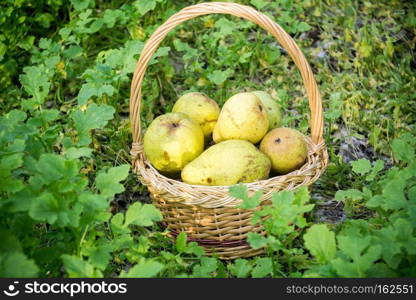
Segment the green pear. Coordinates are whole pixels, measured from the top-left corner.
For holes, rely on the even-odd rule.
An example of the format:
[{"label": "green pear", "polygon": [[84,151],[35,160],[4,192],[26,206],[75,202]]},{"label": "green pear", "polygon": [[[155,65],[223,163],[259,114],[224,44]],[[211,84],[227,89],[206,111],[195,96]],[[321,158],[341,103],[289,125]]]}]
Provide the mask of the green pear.
[{"label": "green pear", "polygon": [[266,109],[268,117],[269,123],[269,130],[280,127],[282,122],[282,115],[280,106],[271,96],[271,95],[266,92],[262,91],[256,91],[252,92],[254,94],[259,98]]},{"label": "green pear", "polygon": [[241,182],[246,183],[268,178],[271,166],[271,163],[269,158],[248,141],[240,140],[227,140],[214,145],[204,151],[201,155],[191,162],[182,170],[181,175],[183,181],[190,184],[219,186],[232,185]]},{"label": "green pear", "polygon": [[173,107],[172,112],[181,112],[187,115],[192,119],[198,123],[201,127],[203,131],[205,138],[208,139],[211,135],[220,113],[220,109],[217,103],[213,100],[207,96],[201,93],[197,92],[193,92],[182,95],[176,102]]},{"label": "green pear", "polygon": [[255,143],[259,142],[267,132],[269,125],[266,109],[258,97],[252,93],[239,93],[228,99],[221,110],[217,123],[214,128],[213,134],[213,138],[216,143],[226,140],[233,139],[237,139],[246,140]]},{"label": "green pear", "polygon": [[280,128],[276,128],[267,133],[260,144],[260,150],[264,152],[271,160],[272,164],[272,170],[280,174],[285,174],[297,169],[304,164],[307,156],[308,148],[305,140],[303,136],[299,131],[289,128],[282,127]]},{"label": "green pear", "polygon": [[202,153],[204,145],[204,136],[201,127],[194,121],[186,115],[182,113],[167,113],[156,118],[152,121],[144,136],[144,151],[146,156],[155,168],[162,172],[173,173],[181,171],[183,167]]}]

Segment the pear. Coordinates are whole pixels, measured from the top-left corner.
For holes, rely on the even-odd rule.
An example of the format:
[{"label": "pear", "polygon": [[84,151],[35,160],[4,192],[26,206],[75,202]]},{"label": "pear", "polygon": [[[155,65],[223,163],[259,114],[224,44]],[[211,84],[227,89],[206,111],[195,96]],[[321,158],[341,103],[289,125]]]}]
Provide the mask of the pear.
[{"label": "pear", "polygon": [[253,91],[255,92],[251,92],[256,95],[260,100],[265,107],[267,112],[269,123],[269,131],[273,129],[281,126],[282,120],[282,115],[280,106],[271,96],[271,95],[266,92],[262,91]]},{"label": "pear", "polygon": [[268,129],[269,125],[266,109],[258,97],[252,93],[239,93],[228,99],[221,110],[217,123],[214,128],[213,134],[213,138],[216,143],[230,139],[240,139],[249,141],[253,143],[259,142],[266,133]]},{"label": "pear", "polygon": [[276,128],[267,133],[260,144],[260,150],[264,152],[271,160],[272,164],[272,170],[280,174],[285,174],[297,169],[304,164],[307,156],[308,148],[305,140],[303,136],[299,131],[289,128],[282,127],[280,128]]},{"label": "pear", "polygon": [[204,145],[204,136],[201,127],[194,121],[186,115],[182,113],[167,113],[154,119],[149,126],[144,136],[144,151],[146,156],[155,168],[162,172],[173,173],[181,171],[186,164],[193,160],[202,153]]},{"label": "pear", "polygon": [[271,166],[270,159],[263,153],[257,149],[254,145],[247,141],[241,140],[227,140],[214,145],[207,149],[197,158],[191,162],[182,170],[181,175],[183,181],[190,184],[219,186],[224,185],[232,185],[241,182],[246,183],[268,178]]},{"label": "pear", "polygon": [[187,115],[201,126],[203,132],[206,139],[210,139],[211,135],[220,113],[220,109],[217,103],[213,100],[207,96],[201,93],[197,92],[193,92],[182,95],[176,102],[173,107],[172,112],[181,112]]}]

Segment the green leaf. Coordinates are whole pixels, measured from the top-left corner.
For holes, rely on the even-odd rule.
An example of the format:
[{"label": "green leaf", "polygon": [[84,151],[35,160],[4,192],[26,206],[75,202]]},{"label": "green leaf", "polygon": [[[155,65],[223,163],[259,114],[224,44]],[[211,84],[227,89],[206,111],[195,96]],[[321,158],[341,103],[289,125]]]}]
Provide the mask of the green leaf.
[{"label": "green leaf", "polygon": [[112,257],[111,253],[113,250],[113,245],[109,244],[104,244],[106,245],[99,245],[101,246],[94,247],[87,252],[87,254],[92,265],[101,270],[104,271],[108,265],[108,264]]},{"label": "green leaf", "polygon": [[105,172],[100,172],[96,178],[95,183],[101,194],[102,195],[108,198],[112,198],[116,194],[123,192],[125,189],[123,185],[118,182],[125,180],[128,175],[130,168],[130,166],[126,164],[118,166],[110,168]]},{"label": "green leaf", "polygon": [[235,23],[230,21],[227,19],[223,17],[221,18],[215,23],[215,27],[219,29],[221,34],[223,35],[227,35],[232,34],[236,27]]},{"label": "green leaf", "polygon": [[133,5],[143,17],[146,13],[156,8],[156,1],[154,0],[138,0],[134,2]]},{"label": "green leaf", "polygon": [[37,171],[42,175],[42,179],[45,183],[49,183],[60,179],[64,176],[66,172],[65,159],[59,155],[53,154],[43,154],[40,158],[37,164]]},{"label": "green leaf", "polygon": [[305,246],[311,253],[316,259],[318,263],[322,264],[330,262],[335,256],[336,250],[336,245],[335,236],[334,232],[330,231],[325,224],[315,224],[309,228],[303,237],[305,242]]},{"label": "green leaf", "polygon": [[49,81],[49,76],[51,76],[45,68],[41,66],[31,66],[23,68],[24,74],[20,76],[20,81],[25,90],[28,94],[32,96],[31,100],[33,104],[28,106],[31,111],[33,107],[34,108],[43,104],[49,92],[51,84]]},{"label": "green leaf", "polygon": [[120,276],[120,278],[151,278],[156,276],[157,274],[163,270],[164,266],[163,264],[158,262],[154,260],[149,259],[141,263],[139,263],[132,267],[127,273],[123,271]]},{"label": "green leaf", "polygon": [[260,191],[256,191],[250,198],[248,195],[247,187],[243,184],[236,184],[238,185],[231,186],[229,189],[229,193],[232,197],[243,200],[242,204],[238,207],[245,209],[252,209],[257,207],[261,202],[262,192]]},{"label": "green leaf", "polygon": [[75,127],[78,133],[79,140],[78,143],[79,146],[85,146],[91,143],[91,139],[89,133],[91,129],[103,128],[113,117],[115,110],[113,107],[106,105],[98,105],[94,103],[87,107],[87,111],[76,110],[71,116],[75,124]]},{"label": "green leaf", "polygon": [[409,201],[412,201],[416,203],[416,185],[412,187],[408,190],[408,197]]},{"label": "green leaf", "polygon": [[176,238],[176,242],[175,244],[176,246],[176,250],[180,253],[184,253],[186,251],[187,247],[187,234],[185,232],[181,232]]},{"label": "green leaf", "polygon": [[373,263],[379,259],[381,255],[381,246],[377,245],[371,246],[371,236],[362,237],[350,235],[346,236],[338,236],[338,244],[340,251],[347,257],[345,258],[338,257],[331,262],[338,275],[345,277],[365,277],[368,270],[372,267]]},{"label": "green leaf", "polygon": [[159,221],[163,219],[161,212],[157,208],[150,204],[143,204],[139,202],[136,202],[129,206],[125,216],[124,227],[131,225],[146,226],[150,226]]},{"label": "green leaf", "polygon": [[353,201],[357,201],[362,199],[363,195],[364,194],[360,191],[356,189],[350,189],[346,190],[338,190],[335,195],[335,200],[338,201],[343,201],[348,198],[349,199],[350,199]]},{"label": "green leaf", "polygon": [[310,30],[312,27],[308,24],[302,21],[303,22],[298,23],[297,26],[297,31],[300,32],[304,32]]},{"label": "green leaf", "polygon": [[77,97],[79,106],[86,105],[88,100],[92,97],[94,96],[99,97],[103,96],[105,94],[109,96],[110,96],[114,95],[115,89],[112,85],[108,84],[99,84],[95,82],[88,82],[82,85]]},{"label": "green leaf", "polygon": [[252,269],[252,267],[251,262],[245,259],[240,259],[242,258],[235,260],[233,264],[228,265],[228,269],[230,270],[231,274],[238,278],[247,278],[250,273]]},{"label": "green leaf", "polygon": [[263,0],[251,0],[250,3],[256,7],[256,8],[260,10],[269,4],[269,3]]},{"label": "green leaf", "polygon": [[45,221],[50,224],[54,224],[57,220],[60,212],[60,208],[57,199],[50,193],[45,192],[38,196],[35,200],[30,210],[29,215],[34,219],[40,221]]},{"label": "green leaf", "polygon": [[380,207],[386,210],[397,210],[408,207],[408,202],[405,196],[404,192],[407,182],[405,179],[394,179],[387,182],[383,189],[382,195],[376,195],[372,197],[368,202],[367,200],[366,206],[371,208]]},{"label": "green leaf", "polygon": [[84,260],[78,257],[70,255],[64,254],[63,256],[62,254],[62,259],[64,267],[70,278],[99,278],[103,277],[101,271],[95,269],[91,264]]},{"label": "green leaf", "polygon": [[366,159],[359,159],[359,160],[351,162],[353,172],[363,175],[371,171],[371,163]]},{"label": "green leaf", "polygon": [[65,150],[65,154],[66,158],[72,160],[72,159],[76,159],[82,157],[90,157],[92,153],[93,150],[91,148],[85,147],[75,148],[77,147],[71,147]]},{"label": "green leaf", "polygon": [[223,84],[226,80],[233,72],[232,70],[228,69],[226,71],[216,70],[211,73],[207,76],[210,81],[217,85],[219,85]]},{"label": "green leaf", "polygon": [[377,160],[374,165],[372,170],[371,171],[369,175],[367,175],[366,180],[369,181],[369,182],[374,180],[374,179],[378,174],[382,169],[383,171],[384,165],[384,161],[380,160]]},{"label": "green leaf", "polygon": [[415,149],[408,143],[405,140],[401,139],[394,139],[392,143],[392,148],[395,156],[398,160],[409,163],[415,160]]},{"label": "green leaf", "polygon": [[263,257],[261,258],[256,258],[255,261],[255,265],[252,271],[252,274],[253,278],[262,278],[267,276],[273,274],[273,263],[271,258],[269,257]]},{"label": "green leaf", "polygon": [[189,254],[193,254],[197,256],[198,257],[200,257],[205,254],[204,249],[195,242],[191,242],[187,244],[186,253]]},{"label": "green leaf", "polygon": [[133,73],[136,65],[138,55],[140,54],[144,46],[144,43],[140,41],[127,41],[123,48],[110,50],[107,52],[106,59],[106,64],[115,69],[120,69],[120,75],[121,79],[128,74]]},{"label": "green leaf", "polygon": [[24,253],[18,252],[7,252],[9,253],[0,254],[0,277],[5,278],[24,278],[37,277],[38,275],[39,269],[36,265],[34,261],[28,258]]},{"label": "green leaf", "polygon": [[213,277],[215,271],[217,271],[218,265],[218,260],[212,257],[202,257],[200,262],[201,263],[194,266],[193,271],[192,277],[197,278],[206,278]]},{"label": "green leaf", "polygon": [[94,0],[70,0],[71,4],[74,6],[75,10],[80,11],[84,10],[89,7],[90,4],[93,3]]},{"label": "green leaf", "polygon": [[255,249],[259,249],[265,247],[267,244],[267,238],[266,238],[258,233],[254,232],[249,232],[247,236],[247,240],[252,248]]}]

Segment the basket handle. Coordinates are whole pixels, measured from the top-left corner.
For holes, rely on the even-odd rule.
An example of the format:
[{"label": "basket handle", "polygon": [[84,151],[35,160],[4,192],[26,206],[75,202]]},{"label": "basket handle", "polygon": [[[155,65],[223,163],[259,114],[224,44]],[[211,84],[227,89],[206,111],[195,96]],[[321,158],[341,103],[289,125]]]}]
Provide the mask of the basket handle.
[{"label": "basket handle", "polygon": [[313,74],[311,68],[303,54],[292,38],[277,24],[268,17],[249,6],[226,2],[211,2],[209,3],[202,3],[187,7],[172,16],[152,34],[146,43],[138,60],[131,84],[130,99],[130,118],[132,129],[133,139],[133,143],[141,143],[141,137],[140,111],[142,95],[141,92],[141,87],[146,69],[149,62],[160,43],[173,28],[187,20],[200,16],[214,13],[229,14],[249,20],[259,25],[273,35],[281,45],[289,54],[300,71],[307,93],[311,115],[310,125],[312,141],[316,144],[323,142],[323,118],[322,103],[319,91]]}]

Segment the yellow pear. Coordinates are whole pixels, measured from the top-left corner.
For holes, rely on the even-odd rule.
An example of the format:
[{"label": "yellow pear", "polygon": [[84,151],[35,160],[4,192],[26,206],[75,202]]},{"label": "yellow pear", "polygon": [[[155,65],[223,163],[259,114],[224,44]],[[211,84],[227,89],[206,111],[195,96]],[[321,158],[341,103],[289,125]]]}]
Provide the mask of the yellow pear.
[{"label": "yellow pear", "polygon": [[228,99],[221,110],[217,123],[214,128],[213,134],[213,138],[216,143],[230,139],[240,139],[249,141],[253,143],[259,142],[267,132],[269,125],[266,109],[258,97],[252,93],[239,93]]},{"label": "yellow pear", "polygon": [[267,133],[260,144],[260,150],[264,152],[271,160],[272,164],[272,170],[280,174],[286,174],[302,166],[305,162],[308,150],[306,142],[303,136],[299,131],[289,128],[282,127],[280,128],[276,128]]},{"label": "yellow pear", "polygon": [[220,109],[217,103],[213,100],[207,96],[201,93],[197,92],[193,92],[182,95],[176,102],[173,107],[172,112],[181,112],[187,115],[192,119],[198,123],[201,127],[203,131],[205,138],[209,138],[211,135],[220,113]]},{"label": "yellow pear", "polygon": [[214,145],[204,151],[201,155],[191,162],[182,170],[181,175],[183,181],[190,184],[203,185],[232,185],[241,182],[246,183],[268,178],[271,166],[270,159],[250,142],[242,140],[227,140]]},{"label": "yellow pear", "polygon": [[186,115],[182,113],[168,113],[158,117],[152,121],[144,136],[144,151],[146,156],[155,168],[162,172],[173,173],[181,171],[186,164],[193,160],[202,153],[204,145],[204,136],[202,130],[198,124]]},{"label": "yellow pear", "polygon": [[251,93],[255,94],[260,100],[265,107],[267,112],[269,123],[269,130],[280,127],[282,122],[282,115],[280,106],[271,96],[271,95],[266,92],[262,91],[255,91]]}]

